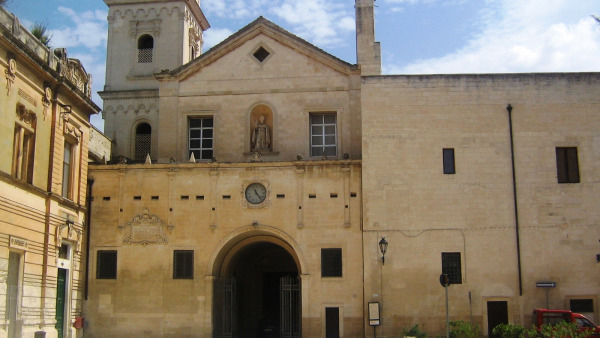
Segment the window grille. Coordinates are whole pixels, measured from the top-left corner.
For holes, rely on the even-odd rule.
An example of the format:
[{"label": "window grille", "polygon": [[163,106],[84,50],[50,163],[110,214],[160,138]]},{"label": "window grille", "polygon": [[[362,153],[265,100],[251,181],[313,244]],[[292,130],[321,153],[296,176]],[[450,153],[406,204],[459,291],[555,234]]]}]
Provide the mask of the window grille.
[{"label": "window grille", "polygon": [[462,284],[461,259],[461,254],[458,252],[454,252],[450,253],[442,253],[442,274],[446,274],[449,276],[450,284]]},{"label": "window grille", "polygon": [[117,250],[99,250],[97,253],[97,279],[117,279]]},{"label": "window grille", "polygon": [[140,161],[144,161],[147,155],[151,153],[151,126],[146,123],[141,123],[136,127],[135,144],[135,160]]},{"label": "window grille", "polygon": [[193,269],[194,261],[194,250],[175,250],[173,258],[173,279],[193,279],[194,275],[194,267]]},{"label": "window grille", "polygon": [[151,48],[147,49],[138,49],[138,63],[149,63],[153,62],[153,49]]},{"label": "window grille", "polygon": [[321,249],[321,270],[322,268],[321,277],[342,277],[342,248],[328,248],[326,249]]}]

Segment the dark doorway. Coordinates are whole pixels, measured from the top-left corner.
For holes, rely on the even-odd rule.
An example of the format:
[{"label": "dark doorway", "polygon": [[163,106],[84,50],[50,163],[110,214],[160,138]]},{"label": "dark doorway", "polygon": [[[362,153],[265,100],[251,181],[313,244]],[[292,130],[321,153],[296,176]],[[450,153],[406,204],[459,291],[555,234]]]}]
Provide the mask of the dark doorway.
[{"label": "dark doorway", "polygon": [[328,307],[325,312],[326,318],[326,338],[340,338],[339,321],[339,307]]},{"label": "dark doorway", "polygon": [[508,307],[506,301],[487,301],[488,325],[488,337],[500,338],[500,336],[491,334],[494,327],[500,324],[508,324]]},{"label": "dark doorway", "polygon": [[[215,285],[215,302],[221,303],[215,310],[214,314],[223,313],[222,318],[231,318],[230,332],[227,332],[228,323],[217,323],[221,318],[215,318],[215,332],[215,336],[223,337],[262,338],[280,337],[285,336],[280,331],[290,326],[288,320],[281,318],[288,318],[290,312],[299,329],[300,314],[299,291],[295,297],[299,300],[291,303],[295,306],[282,306],[289,303],[289,282],[281,282],[290,280],[298,281],[298,269],[292,256],[283,248],[275,244],[267,242],[251,243],[237,252],[233,258],[228,275],[221,279],[232,283],[231,287],[220,285]],[[227,297],[227,290],[230,290],[231,297]],[[298,282],[294,282],[298,291]]]}]

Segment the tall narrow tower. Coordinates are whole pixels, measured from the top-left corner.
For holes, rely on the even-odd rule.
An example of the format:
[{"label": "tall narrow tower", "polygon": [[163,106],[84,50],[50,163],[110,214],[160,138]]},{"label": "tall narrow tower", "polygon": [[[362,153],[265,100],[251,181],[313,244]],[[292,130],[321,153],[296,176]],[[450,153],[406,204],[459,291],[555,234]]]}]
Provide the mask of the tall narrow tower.
[{"label": "tall narrow tower", "polygon": [[361,67],[362,75],[381,75],[381,62],[380,43],[375,41],[374,8],[374,0],[355,0],[356,20],[356,34],[357,56],[357,62]]},{"label": "tall narrow tower", "polygon": [[113,139],[113,155],[120,155],[141,161],[149,154],[154,157],[156,149],[156,139],[151,132],[158,129],[158,82],[152,75],[167,69],[174,69],[197,57],[201,52],[203,31],[210,27],[200,7],[200,0],[103,0],[109,6],[105,90],[99,93],[103,100],[103,116],[105,120],[105,134]]}]

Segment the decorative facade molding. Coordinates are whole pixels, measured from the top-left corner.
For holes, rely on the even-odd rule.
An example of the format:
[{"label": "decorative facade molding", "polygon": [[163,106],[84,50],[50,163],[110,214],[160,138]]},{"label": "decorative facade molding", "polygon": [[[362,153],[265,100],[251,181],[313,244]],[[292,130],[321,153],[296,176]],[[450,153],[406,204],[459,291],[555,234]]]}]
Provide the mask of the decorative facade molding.
[{"label": "decorative facade molding", "polygon": [[69,81],[78,89],[83,93],[85,97],[90,98],[91,94],[92,76],[86,72],[80,61],[78,59],[68,58],[66,48],[57,48],[53,51],[58,60],[57,71]]},{"label": "decorative facade molding", "polygon": [[46,119],[47,115],[50,108],[52,97],[52,90],[49,86],[45,86],[44,93],[43,97],[42,98],[43,110],[44,122]]},{"label": "decorative facade molding", "polygon": [[8,66],[6,70],[5,71],[7,82],[6,86],[7,90],[7,95],[10,93],[11,89],[16,77],[17,67],[17,63],[14,57],[10,57],[8,61]]},{"label": "decorative facade molding", "polygon": [[123,239],[123,243],[128,244],[139,244],[143,246],[151,244],[167,244],[168,241],[163,229],[165,227],[171,231],[174,227],[173,225],[165,225],[165,223],[155,215],[150,215],[148,210],[146,207],[141,215],[135,216],[131,222],[129,222],[124,226],[118,226],[119,232],[126,231]]},{"label": "decorative facade molding", "polygon": [[133,20],[129,22],[130,28],[129,32],[131,37],[136,38],[140,34],[144,33],[148,33],[155,37],[159,36],[161,31],[161,27],[162,19],[153,19],[151,20]]},{"label": "decorative facade molding", "polygon": [[16,114],[19,121],[28,126],[32,128],[36,127],[35,126],[35,123],[36,115],[34,111],[29,110],[24,106],[21,104],[19,104],[16,110]]},{"label": "decorative facade molding", "polygon": [[[82,229],[78,229],[74,222],[67,219],[64,223],[62,223],[56,227],[55,238],[55,249],[56,253],[55,258],[55,263],[58,263],[59,257],[59,251],[62,245],[63,238],[75,242],[75,251],[79,253],[81,250],[81,241],[83,232]],[[67,231],[65,235],[63,235],[63,232],[66,227]]]}]

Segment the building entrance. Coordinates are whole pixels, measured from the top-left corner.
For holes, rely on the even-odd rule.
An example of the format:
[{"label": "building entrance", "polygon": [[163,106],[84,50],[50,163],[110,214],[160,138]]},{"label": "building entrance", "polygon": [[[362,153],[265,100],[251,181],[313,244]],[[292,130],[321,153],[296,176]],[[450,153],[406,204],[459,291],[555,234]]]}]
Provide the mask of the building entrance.
[{"label": "building entrance", "polygon": [[254,242],[238,250],[232,255],[224,276],[216,279],[214,291],[215,308],[213,314],[216,337],[241,337],[246,338],[279,337],[301,337],[300,324],[301,311],[300,296],[300,285],[298,275],[298,268],[294,259],[291,254],[279,245],[268,242]]}]

